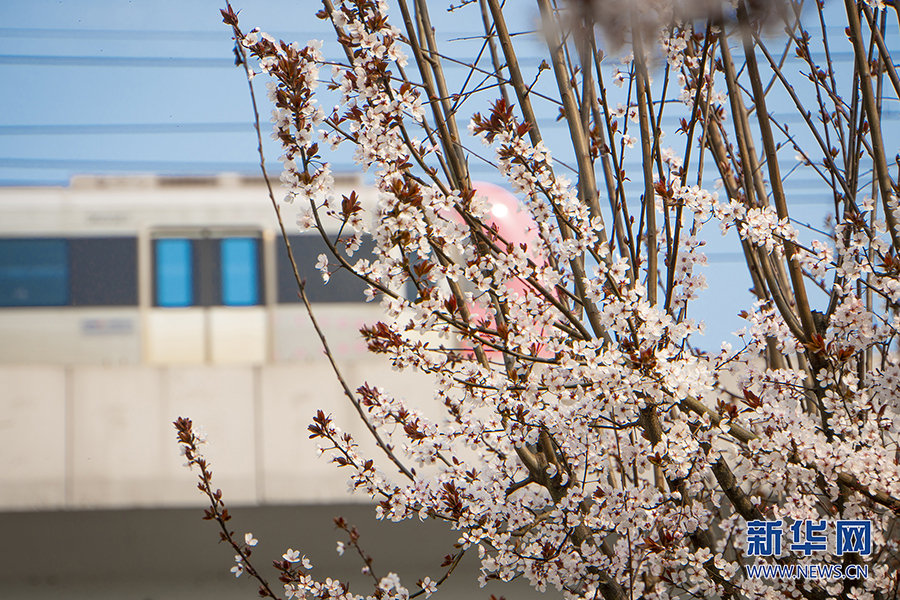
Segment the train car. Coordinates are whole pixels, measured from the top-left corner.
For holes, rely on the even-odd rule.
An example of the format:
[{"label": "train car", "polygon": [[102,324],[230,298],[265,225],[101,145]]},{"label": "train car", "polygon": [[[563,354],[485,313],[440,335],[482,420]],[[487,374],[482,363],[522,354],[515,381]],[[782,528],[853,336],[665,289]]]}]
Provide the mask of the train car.
[{"label": "train car", "polygon": [[[202,504],[190,472],[182,468],[171,422],[183,415],[209,431],[219,484],[237,505],[317,504],[348,500],[345,472],[322,460],[305,430],[318,410],[324,410],[368,452],[373,450],[370,436],[337,381],[302,303],[263,179],[223,175],[212,177],[78,176],[67,187],[0,187],[0,433],[0,510],[168,508]],[[387,357],[368,353],[358,329],[385,318],[380,302],[365,302],[364,284],[346,271],[337,270],[325,285],[315,264],[327,248],[317,232],[301,233],[295,222],[301,206],[282,205],[294,255],[318,320],[349,386],[376,385],[439,420],[441,408],[432,402],[432,379],[423,373],[394,371]],[[517,215],[515,199],[502,189],[482,189],[493,204],[492,218],[503,229]],[[336,176],[337,194],[357,192],[363,205],[373,206],[378,194],[358,176]],[[364,242],[353,258],[364,258],[372,249]]]},{"label": "train car", "polygon": [[[65,188],[0,188],[0,363],[61,364],[213,364],[262,364],[302,360],[320,352],[297,294],[297,288],[263,179],[224,174],[212,177],[78,176]],[[364,304],[363,284],[345,272],[337,272],[325,286],[315,266],[317,256],[327,250],[317,233],[299,234],[290,205],[284,211],[296,261],[308,283],[307,290],[337,352],[346,357],[365,351],[358,333],[359,326],[381,315],[377,303]],[[374,202],[374,195],[356,175],[335,176],[339,195],[356,189],[364,202]]]}]

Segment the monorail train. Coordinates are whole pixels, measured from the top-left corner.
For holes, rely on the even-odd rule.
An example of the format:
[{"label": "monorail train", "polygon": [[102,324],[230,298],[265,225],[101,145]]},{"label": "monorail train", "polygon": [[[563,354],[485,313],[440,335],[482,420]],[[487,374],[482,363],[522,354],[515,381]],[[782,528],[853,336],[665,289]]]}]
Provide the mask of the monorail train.
[{"label": "monorail train", "polygon": [[[316,457],[316,443],[303,434],[315,413],[324,408],[364,447],[372,449],[368,434],[333,374],[301,301],[263,180],[223,174],[215,177],[77,177],[66,187],[0,187],[0,438],[0,510],[189,506],[202,501],[173,441],[172,421],[184,415],[209,428],[220,484],[234,504],[346,502],[346,474]],[[326,248],[318,233],[301,233],[294,223],[300,207],[282,206],[294,253],[318,321],[348,382],[354,387],[370,381],[438,419],[440,407],[431,401],[432,378],[421,373],[393,371],[385,357],[369,354],[358,330],[386,317],[379,302],[365,302],[364,285],[348,272],[336,271],[325,286],[315,264]],[[491,200],[493,218],[510,224],[517,213],[514,197],[502,190],[478,187]],[[357,176],[335,177],[338,195],[356,191],[364,205],[374,205],[378,194]],[[363,242],[354,259],[372,251]]]},{"label": "monorail train", "polygon": [[[76,177],[67,188],[0,188],[0,363],[65,364],[257,364],[301,360],[322,354],[302,305],[275,217],[262,178],[222,175],[211,177],[104,176]],[[289,206],[284,212],[295,258],[306,281],[308,294],[337,354],[347,357],[366,351],[357,331],[362,324],[381,318],[379,303],[364,304],[363,284],[346,272],[337,272],[325,286],[315,267],[317,256],[327,250],[317,234],[299,234]],[[374,191],[367,190],[359,176],[337,176],[336,185],[341,195],[356,189],[364,202],[374,202]]]}]

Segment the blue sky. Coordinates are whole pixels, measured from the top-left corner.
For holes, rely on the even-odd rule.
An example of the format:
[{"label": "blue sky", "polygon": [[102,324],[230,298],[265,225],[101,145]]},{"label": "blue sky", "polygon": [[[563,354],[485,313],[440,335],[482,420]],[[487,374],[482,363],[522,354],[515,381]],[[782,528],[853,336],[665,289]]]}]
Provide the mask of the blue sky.
[{"label": "blue sky", "polygon": [[[65,185],[73,174],[112,173],[209,174],[224,171],[258,173],[256,145],[245,77],[233,63],[231,34],[219,17],[220,0],[11,0],[0,3],[0,74],[4,90],[0,97],[0,185]],[[701,345],[713,349],[742,323],[735,315],[749,304],[747,268],[737,261],[738,246],[721,239],[713,223],[703,230],[709,241],[710,265],[706,271],[711,287],[692,308],[693,315],[706,319],[710,333]],[[312,38],[330,39],[331,28],[313,16],[320,4],[312,0],[249,0],[234,4],[247,31],[256,25],[280,38],[304,42]],[[433,2],[432,20],[443,34],[442,47],[455,54],[475,53],[480,43],[457,39],[480,32],[480,23],[472,23],[472,11],[445,12],[446,2]],[[830,202],[801,177],[796,177],[791,198],[798,216],[820,226],[824,203]],[[566,158],[567,134],[562,123],[555,123],[556,107],[537,104],[544,136],[556,156]],[[517,37],[524,70],[536,72],[544,50],[536,41]],[[523,2],[523,10],[512,12],[511,31],[528,29],[535,20],[534,4]],[[499,180],[476,159],[470,160],[475,179]],[[335,171],[356,169],[346,153],[334,158]],[[447,66],[451,85],[461,84],[465,69]],[[886,120],[886,139],[896,140],[896,107],[893,120]],[[269,142],[266,153],[277,174],[277,149]],[[463,122],[483,106],[471,105],[460,111]],[[263,93],[258,93],[264,122],[269,112]],[[552,77],[545,73],[537,87],[553,85]],[[336,55],[337,48],[326,45],[326,56]],[[683,142],[666,139],[677,147]]]},{"label": "blue sky", "polygon": [[[23,0],[0,3],[0,72],[6,92],[0,95],[0,185],[31,184],[65,184],[73,173],[140,172],[188,173],[256,170],[255,138],[250,125],[252,116],[245,80],[232,61],[230,31],[220,20],[220,0],[108,0],[103,2],[83,0]],[[301,42],[334,34],[330,27],[313,16],[321,5],[315,1],[251,0],[236,3],[245,31],[257,26],[279,38]],[[435,22],[440,24],[448,39],[469,35],[468,15],[446,13],[442,3],[435,3]],[[354,169],[346,156],[339,157],[334,169]],[[517,13],[527,25],[531,10]],[[267,121],[268,109],[262,96],[262,118]],[[456,50],[473,42],[454,42]],[[277,149],[270,145],[272,157],[277,157]]]},{"label": "blue sky", "polygon": [[[230,32],[220,21],[218,1],[91,1],[41,0],[0,3],[0,67],[5,91],[0,97],[0,184],[65,184],[73,173],[145,171],[175,173],[255,170],[255,150],[246,82],[232,63]],[[305,2],[252,2],[242,8],[248,23],[302,25],[278,34],[304,39],[316,35],[308,29],[322,25],[303,14]]]}]

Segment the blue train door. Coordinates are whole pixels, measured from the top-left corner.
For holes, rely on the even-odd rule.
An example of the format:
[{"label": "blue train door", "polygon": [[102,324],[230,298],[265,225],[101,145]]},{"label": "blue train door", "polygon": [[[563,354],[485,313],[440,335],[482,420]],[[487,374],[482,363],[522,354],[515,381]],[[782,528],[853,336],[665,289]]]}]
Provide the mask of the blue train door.
[{"label": "blue train door", "polygon": [[145,352],[148,362],[160,364],[211,364],[260,363],[266,360],[268,345],[268,323],[265,305],[262,234],[258,231],[231,231],[213,230],[187,231],[156,231],[151,240],[152,270],[152,307],[146,323]]}]

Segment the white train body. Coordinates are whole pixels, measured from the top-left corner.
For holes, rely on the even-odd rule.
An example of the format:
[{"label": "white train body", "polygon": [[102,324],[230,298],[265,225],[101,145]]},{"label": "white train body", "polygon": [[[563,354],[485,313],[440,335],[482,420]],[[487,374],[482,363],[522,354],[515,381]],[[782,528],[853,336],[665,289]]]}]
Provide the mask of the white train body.
[{"label": "white train body", "polygon": [[[261,180],[225,176],[210,178],[79,177],[66,188],[0,188],[0,510],[162,507],[202,504],[191,472],[182,467],[171,421],[186,415],[208,430],[217,482],[232,504],[284,504],[366,500],[362,495],[347,497],[346,474],[317,456],[306,429],[319,408],[333,414],[337,423],[366,446],[368,437],[337,383],[296,293],[270,202]],[[377,302],[365,303],[362,285],[346,273],[337,273],[325,287],[314,264],[324,247],[318,237],[298,232],[293,207],[285,207],[285,217],[316,313],[350,385],[383,385],[399,396],[428,399],[430,386],[420,375],[393,372],[385,358],[368,354],[357,330],[384,317]],[[376,200],[357,176],[337,180],[340,194],[355,189],[366,203]]]},{"label": "white train body", "polygon": [[[317,341],[311,338],[306,314],[296,297],[296,285],[290,273],[274,213],[261,179],[224,176],[207,178],[77,177],[68,188],[0,188],[0,327],[0,363],[59,364],[262,364],[302,360],[320,352]],[[340,355],[363,353],[357,327],[379,314],[378,304],[364,304],[360,284],[340,275],[324,286],[312,265],[324,248],[314,234],[294,237],[294,254],[308,279],[311,295]],[[371,202],[357,177],[338,178],[339,194],[355,189]],[[298,233],[290,206],[285,212],[289,234]]]}]

